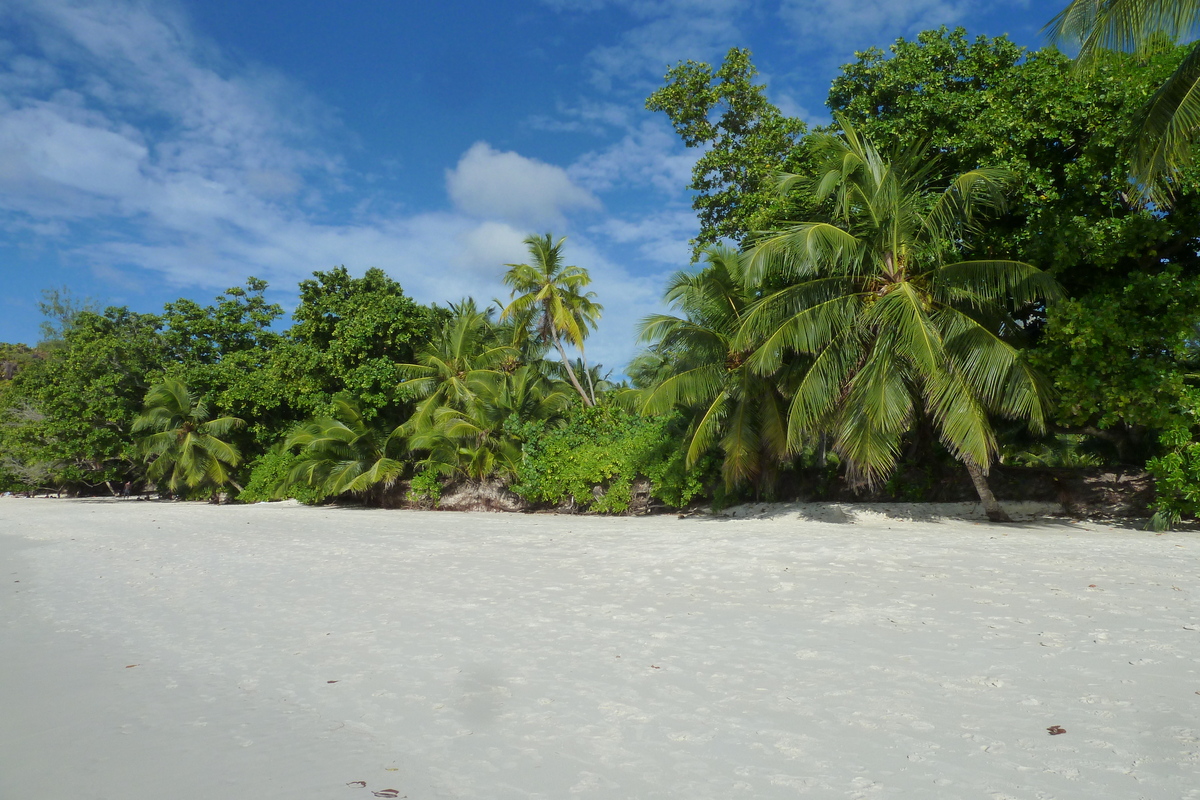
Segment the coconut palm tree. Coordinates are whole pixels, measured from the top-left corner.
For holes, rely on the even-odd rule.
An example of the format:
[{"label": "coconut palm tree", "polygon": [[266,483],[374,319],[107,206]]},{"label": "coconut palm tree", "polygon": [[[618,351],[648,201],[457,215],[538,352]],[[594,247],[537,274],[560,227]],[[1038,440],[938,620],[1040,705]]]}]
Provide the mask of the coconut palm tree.
[{"label": "coconut palm tree", "polygon": [[1006,173],[979,168],[956,177],[948,187],[937,189],[929,184],[938,167],[917,147],[890,160],[841,118],[844,134],[811,136],[817,167],[810,180],[786,175],[780,183],[784,192],[800,187],[829,212],[825,220],[798,223],[756,241],[746,266],[750,281],[784,286],[755,304],[733,344],[734,351],[755,347],[746,363],[763,377],[778,372],[792,353],[811,360],[791,392],[787,417],[788,445],[795,450],[812,432],[828,433],[852,480],[873,485],[886,477],[896,464],[902,438],[920,414],[931,420],[947,450],[964,463],[991,519],[1008,519],[987,486],[986,474],[998,451],[989,415],[1025,420],[1036,431],[1044,430],[1049,390],[1009,338],[1021,325],[1005,313],[1059,295],[1056,281],[1031,265],[1003,259],[960,261],[959,248],[977,230],[982,214],[1002,207]]},{"label": "coconut palm tree", "polygon": [[281,495],[286,486],[300,484],[317,489],[326,497],[350,493],[368,497],[391,486],[404,471],[406,450],[403,439],[396,430],[384,430],[365,421],[360,406],[351,395],[340,393],[333,398],[333,408],[330,415],[310,419],[297,426],[285,439],[284,448],[289,450],[298,449],[299,457],[279,489]]},{"label": "coconut palm tree", "polygon": [[[530,251],[532,264],[509,264],[503,282],[512,289],[512,300],[502,313],[502,320],[516,317],[529,318],[539,339],[557,349],[569,381],[587,407],[595,405],[595,392],[586,363],[584,340],[599,318],[603,306],[595,302],[595,292],[585,291],[591,280],[586,269],[563,264],[562,251],[565,237],[554,242],[548,233],[541,237],[531,235],[524,240]],[[565,351],[564,342],[578,348],[584,365],[583,373],[590,386],[585,390]]]},{"label": "coconut palm tree", "polygon": [[132,432],[145,434],[138,438],[138,448],[149,463],[147,477],[161,487],[165,486],[174,495],[186,490],[211,489],[214,499],[219,490],[230,483],[240,489],[231,472],[242,462],[238,450],[224,439],[229,433],[245,424],[241,419],[228,416],[213,419],[206,401],[190,392],[186,384],[172,378],[150,387],[145,397],[143,411],[133,424]]},{"label": "coconut palm tree", "polygon": [[495,324],[488,310],[480,311],[470,298],[452,308],[453,314],[442,334],[418,353],[416,364],[401,365],[406,378],[397,388],[414,391],[420,399],[413,415],[399,428],[412,452],[423,454],[416,466],[448,476],[457,475],[479,481],[492,474],[502,478],[514,472],[521,453],[519,442],[504,429],[510,417],[522,422],[549,418],[563,411],[568,401],[565,384],[552,378],[542,359],[543,346],[529,341],[519,311],[509,323]]},{"label": "coconut palm tree", "polygon": [[418,353],[416,363],[399,365],[403,380],[396,386],[400,391],[412,391],[420,400],[413,415],[403,426],[406,433],[429,428],[436,410],[445,406],[463,411],[473,402],[479,378],[516,366],[520,355],[519,349],[506,341],[513,337],[499,337],[490,317],[490,309],[480,310],[473,299],[468,298],[451,308],[451,318],[439,335]]},{"label": "coconut palm tree", "polygon": [[733,346],[756,292],[746,286],[741,254],[732,248],[716,246],[704,250],[706,265],[701,271],[680,271],[670,279],[664,300],[682,315],[658,314],[643,319],[639,331],[641,340],[651,343],[650,349],[630,371],[635,372],[652,361],[657,363],[650,385],[640,392],[636,407],[643,414],[660,414],[677,408],[689,414],[687,464],[689,468],[715,445],[723,453],[722,472],[727,488],[758,479],[765,486],[787,453],[786,404],[778,388],[778,375],[762,375],[747,368],[748,349]]},{"label": "coconut palm tree", "polygon": [[[1105,50],[1125,51],[1144,57],[1163,45],[1194,37],[1200,26],[1200,0],[1074,0],[1047,25],[1052,41],[1079,43],[1080,47],[1077,63],[1084,69],[1091,68]],[[1198,42],[1154,94],[1141,113],[1131,173],[1146,198],[1162,203],[1169,199],[1171,178],[1184,166],[1191,163],[1197,134],[1200,130],[1200,46]]]},{"label": "coconut palm tree", "polygon": [[510,371],[479,372],[471,377],[471,401],[463,407],[441,406],[429,417],[427,422],[413,429],[409,442],[411,449],[428,454],[418,464],[418,468],[431,469],[445,476],[459,475],[479,482],[490,476],[505,480],[514,475],[521,459],[521,444],[506,428],[509,421],[524,422],[551,419],[565,412],[570,398],[563,384],[552,381],[533,365],[522,365]]}]

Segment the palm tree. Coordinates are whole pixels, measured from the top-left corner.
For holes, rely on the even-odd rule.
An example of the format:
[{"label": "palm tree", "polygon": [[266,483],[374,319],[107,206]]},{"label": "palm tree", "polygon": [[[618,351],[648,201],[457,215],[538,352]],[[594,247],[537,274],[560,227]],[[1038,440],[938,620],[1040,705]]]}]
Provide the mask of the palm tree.
[{"label": "palm tree", "polygon": [[[1077,63],[1084,69],[1091,68],[1105,50],[1127,51],[1143,58],[1165,43],[1193,37],[1200,26],[1200,0],[1074,0],[1047,25],[1052,40],[1058,42],[1079,42],[1080,48]],[[1196,135],[1200,128],[1200,46],[1198,42],[1154,94],[1141,112],[1130,177],[1141,187],[1144,197],[1162,203],[1169,199],[1171,178],[1184,166],[1191,163]]]},{"label": "palm tree", "polygon": [[372,426],[364,419],[360,406],[351,395],[340,393],[334,396],[332,413],[328,416],[312,418],[298,425],[283,443],[286,450],[299,449],[299,458],[278,490],[282,494],[288,485],[302,484],[320,490],[326,498],[349,492],[361,495],[369,495],[391,486],[405,469],[403,440],[396,430],[388,431]]},{"label": "palm tree", "polygon": [[[504,283],[512,289],[512,300],[502,313],[502,320],[517,317],[530,319],[540,339],[556,348],[559,354],[568,379],[588,407],[595,405],[595,391],[587,368],[583,341],[595,326],[603,307],[594,301],[595,293],[582,291],[592,282],[586,269],[563,264],[562,252],[565,236],[554,243],[548,232],[544,237],[530,236],[523,240],[529,249],[533,264],[506,264],[509,268],[504,277]],[[564,340],[577,348],[580,352],[589,389],[585,391],[565,351]]]},{"label": "palm tree", "polygon": [[644,319],[639,330],[641,340],[653,343],[631,372],[656,361],[650,386],[641,391],[637,406],[642,414],[660,414],[677,408],[691,414],[686,465],[690,468],[715,445],[723,452],[722,473],[727,489],[758,478],[764,486],[787,453],[786,406],[775,375],[761,375],[747,368],[748,350],[733,346],[756,292],[746,287],[742,256],[732,248],[716,246],[704,250],[707,265],[699,271],[680,271],[670,279],[664,300],[683,315],[657,314]]},{"label": "palm tree", "polygon": [[811,181],[785,175],[780,188],[802,187],[829,211],[827,220],[799,223],[758,240],[749,255],[749,279],[787,284],[755,305],[734,342],[735,351],[758,344],[746,363],[761,376],[775,374],[791,352],[811,359],[792,391],[787,424],[789,446],[794,449],[812,432],[828,432],[853,481],[871,485],[885,478],[896,465],[902,437],[920,415],[931,420],[948,450],[965,465],[991,519],[1008,519],[987,486],[986,474],[998,451],[989,415],[1026,420],[1035,431],[1044,430],[1049,390],[1010,340],[1021,323],[1005,313],[1060,294],[1054,279],[1029,264],[999,259],[959,261],[958,248],[977,230],[981,213],[1002,207],[1006,173],[981,168],[962,174],[940,191],[928,185],[938,166],[923,158],[924,148],[914,148],[890,161],[843,119],[844,134],[811,136],[817,167]]},{"label": "palm tree", "polygon": [[438,336],[417,354],[417,363],[398,365],[404,379],[398,384],[397,389],[412,391],[420,400],[413,416],[403,426],[407,434],[429,426],[435,411],[443,406],[463,410],[473,402],[478,377],[496,373],[503,368],[515,366],[520,355],[518,348],[506,343],[497,333],[490,317],[490,309],[480,311],[472,298],[468,298],[451,308],[451,318]]},{"label": "palm tree", "polygon": [[508,421],[523,422],[552,419],[565,411],[570,399],[563,386],[550,380],[533,365],[522,365],[511,371],[481,372],[471,376],[471,402],[463,407],[441,406],[429,417],[427,422],[413,429],[409,442],[411,449],[428,453],[418,466],[449,476],[457,474],[472,480],[481,481],[490,476],[506,479],[515,474],[521,458],[520,442],[507,428]]},{"label": "palm tree", "polygon": [[212,419],[207,402],[191,393],[185,383],[174,379],[167,379],[148,390],[144,400],[144,410],[131,427],[134,433],[146,433],[138,439],[138,448],[150,464],[146,475],[160,487],[165,484],[171,493],[177,494],[182,490],[211,489],[215,498],[219,489],[231,483],[240,490],[240,486],[233,480],[232,471],[242,462],[238,450],[223,438],[244,424],[241,419],[228,416]]},{"label": "palm tree", "polygon": [[514,472],[521,453],[519,442],[504,429],[509,418],[525,421],[549,418],[561,412],[567,404],[565,385],[549,376],[541,358],[542,347],[528,341],[519,314],[508,324],[495,325],[488,310],[480,311],[470,298],[453,308],[453,314],[442,334],[418,353],[417,363],[401,365],[401,373],[407,377],[397,387],[414,391],[420,400],[413,415],[399,428],[412,451],[424,454],[417,466],[448,476],[457,474],[479,481],[489,475],[504,477]]}]

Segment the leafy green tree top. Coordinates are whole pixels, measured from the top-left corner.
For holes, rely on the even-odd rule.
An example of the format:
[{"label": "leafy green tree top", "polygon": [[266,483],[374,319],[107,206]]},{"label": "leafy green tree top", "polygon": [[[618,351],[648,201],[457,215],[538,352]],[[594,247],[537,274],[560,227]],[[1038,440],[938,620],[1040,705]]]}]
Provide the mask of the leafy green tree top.
[{"label": "leafy green tree top", "polygon": [[665,112],[686,146],[706,149],[696,163],[689,189],[697,193],[692,204],[701,220],[701,232],[692,240],[694,257],[698,257],[703,247],[725,238],[741,242],[749,232],[763,229],[763,217],[782,206],[774,187],[774,175],[780,171],[799,172],[805,156],[799,146],[808,128],[803,121],[785,116],[766,98],[766,87],[754,82],[758,74],[748,49],[732,48],[716,70],[704,63],[687,60],[668,70],[664,86],[654,92],[645,103],[648,110]]},{"label": "leafy green tree top", "polygon": [[921,147],[941,161],[942,181],[980,166],[1003,168],[1014,174],[1010,208],[973,245],[978,254],[1002,253],[1051,271],[1072,295],[1104,285],[1120,287],[1130,272],[1159,269],[1166,262],[1178,264],[1188,273],[1196,272],[1200,210],[1196,188],[1182,189],[1175,207],[1168,212],[1147,210],[1137,202],[1125,177],[1129,167],[1126,145],[1143,103],[1184,54],[1183,49],[1157,53],[1146,63],[1115,53],[1084,75],[1073,71],[1070,59],[1051,48],[1028,53],[1003,37],[968,40],[964,31],[940,29],[892,44],[889,57],[876,48],[866,51],[835,80],[828,100],[831,109],[876,141],[896,142],[901,147]]},{"label": "leafy green tree top", "polygon": [[3,424],[0,428],[0,450],[28,465],[41,464],[56,483],[77,489],[135,477],[137,460],[130,433],[148,386],[160,376],[163,355],[158,316],[134,313],[125,308],[113,307],[100,314],[85,311],[74,315],[61,343],[42,359],[32,361],[16,375],[4,395]]},{"label": "leafy green tree top", "polygon": [[250,350],[265,350],[279,343],[281,335],[271,331],[271,325],[283,315],[281,305],[266,302],[264,294],[268,286],[266,281],[251,277],[246,281],[246,287],[232,287],[217,297],[215,305],[201,306],[194,301],[182,298],[166,305],[163,312],[164,340],[169,360],[188,366],[216,364],[233,353]]},{"label": "leafy green tree top", "polygon": [[431,339],[446,317],[446,313],[420,305],[404,294],[402,287],[379,268],[368,269],[360,279],[352,276],[344,266],[314,273],[314,278],[300,283],[300,301],[293,315],[294,324],[288,335],[295,348],[284,348],[278,368],[280,376],[309,395],[322,395],[322,404],[338,392],[349,391],[362,405],[363,417],[370,419],[384,411],[394,411],[399,405],[392,392],[401,378],[397,365],[414,361],[415,350]]}]

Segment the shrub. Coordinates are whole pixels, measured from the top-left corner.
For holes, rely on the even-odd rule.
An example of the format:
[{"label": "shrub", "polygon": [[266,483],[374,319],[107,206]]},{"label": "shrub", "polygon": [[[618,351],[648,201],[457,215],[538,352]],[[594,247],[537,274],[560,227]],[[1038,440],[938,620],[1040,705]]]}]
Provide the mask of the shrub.
[{"label": "shrub", "polygon": [[410,485],[410,497],[421,503],[427,503],[435,507],[440,500],[442,487],[439,473],[436,468],[429,467],[413,476]]},{"label": "shrub", "polygon": [[608,405],[575,410],[563,426],[552,427],[540,422],[513,425],[513,433],[524,439],[523,458],[512,490],[531,502],[558,505],[570,498],[582,509],[600,513],[623,514],[630,506],[634,482],[640,477],[650,480],[652,496],[669,506],[682,507],[704,491],[704,474],[711,472],[713,465],[710,458],[690,470],[685,467],[685,454],[681,448],[680,419],[676,416],[641,418]]},{"label": "shrub", "polygon": [[243,502],[257,502],[292,498],[308,505],[316,505],[327,499],[327,495],[320,489],[301,483],[288,481],[290,471],[300,458],[298,455],[277,445],[252,462],[250,480],[237,498]]},{"label": "shrub", "polygon": [[1156,499],[1152,507],[1155,512],[1148,527],[1154,530],[1165,530],[1176,524],[1185,516],[1194,517],[1200,514],[1200,442],[1195,441],[1189,428],[1181,424],[1168,429],[1160,435],[1160,441],[1166,452],[1147,461],[1147,469],[1155,481]]}]

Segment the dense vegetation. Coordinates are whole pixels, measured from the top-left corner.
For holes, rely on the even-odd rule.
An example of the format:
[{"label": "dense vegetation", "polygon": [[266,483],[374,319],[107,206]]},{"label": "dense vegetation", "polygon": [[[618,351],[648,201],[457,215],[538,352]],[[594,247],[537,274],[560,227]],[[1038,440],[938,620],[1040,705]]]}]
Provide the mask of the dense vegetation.
[{"label": "dense vegetation", "polygon": [[[1082,67],[1051,47],[1030,53],[1008,41],[941,29],[860,54],[834,80],[828,102],[835,124],[815,131],[771,105],[747,51],[734,48],[719,66],[686,61],[671,69],[646,106],[667,116],[686,145],[703,149],[690,183],[701,225],[693,242],[697,261],[671,277],[663,297],[670,311],[646,319],[639,330],[646,349],[627,367],[628,383],[614,385],[586,357],[586,340],[603,315],[586,269],[568,264],[564,240],[530,235],[528,263],[498,266],[513,296],[505,308],[481,307],[470,297],[447,307],[417,305],[380,269],[355,277],[342,266],[304,280],[288,329],[259,279],[228,290],[207,307],[182,298],[155,314],[94,307],[59,293],[47,294],[45,340],[36,346],[0,345],[0,489],[118,493],[126,484],[183,497],[233,496],[250,501],[284,497],[437,504],[446,492],[467,484],[518,495],[530,504],[619,513],[643,500],[679,508],[697,499],[775,498],[830,488],[912,496],[895,481],[906,464],[943,465],[966,474],[992,517],[1005,518],[988,482],[997,462],[1069,469],[1101,464],[1147,467],[1158,485],[1157,525],[1200,512],[1196,345],[1200,311],[1200,186],[1176,109],[1166,122],[1150,113],[1188,75],[1194,51],[1151,35],[1111,52],[1087,41]],[[1085,39],[1107,21],[1079,17],[1082,0],[1058,21],[1059,35]]]}]

